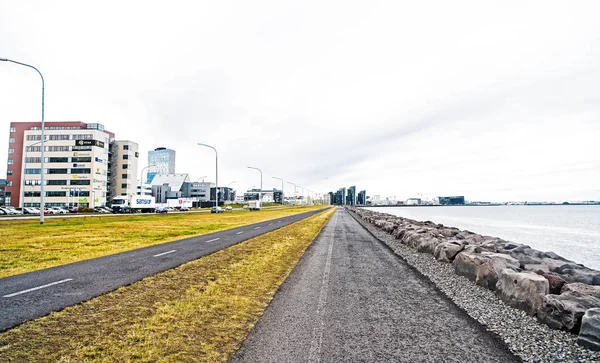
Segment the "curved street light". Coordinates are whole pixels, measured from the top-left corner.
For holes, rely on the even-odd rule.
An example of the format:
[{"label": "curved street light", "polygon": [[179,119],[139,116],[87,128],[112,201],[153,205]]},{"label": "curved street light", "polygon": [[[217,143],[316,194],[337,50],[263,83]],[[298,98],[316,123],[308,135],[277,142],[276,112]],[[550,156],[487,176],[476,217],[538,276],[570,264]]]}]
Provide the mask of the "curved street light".
[{"label": "curved street light", "polygon": [[213,149],[215,152],[215,166],[216,170],[215,175],[216,180],[215,181],[215,207],[219,206],[218,205],[219,194],[218,183],[218,154],[216,149],[212,146],[206,144],[200,143],[197,144],[200,146],[204,146]]},{"label": "curved street light", "polygon": [[280,180],[282,184],[281,195],[281,204],[283,207],[284,203],[283,197],[284,195],[283,190],[284,186],[284,182],[283,179],[279,178],[280,177],[275,177],[273,176],[272,178]]},{"label": "curved street light", "polygon": [[262,192],[263,188],[262,177],[262,171],[258,168],[250,166],[247,167],[251,169],[258,170],[260,173],[261,179],[259,195],[259,200],[260,206],[262,203]]},{"label": "curved street light", "polygon": [[44,107],[44,94],[45,84],[43,76],[39,70],[35,67],[31,65],[12,60],[5,58],[0,58],[0,61],[10,62],[13,63],[28,67],[33,69],[40,75],[42,83],[41,123],[41,182],[40,205],[40,224],[44,224],[44,161],[44,148],[45,150],[44,142],[45,138]]},{"label": "curved street light", "polygon": [[203,176],[199,178],[196,180],[196,184],[197,183],[201,180],[199,179],[203,179],[207,177],[208,176]]}]

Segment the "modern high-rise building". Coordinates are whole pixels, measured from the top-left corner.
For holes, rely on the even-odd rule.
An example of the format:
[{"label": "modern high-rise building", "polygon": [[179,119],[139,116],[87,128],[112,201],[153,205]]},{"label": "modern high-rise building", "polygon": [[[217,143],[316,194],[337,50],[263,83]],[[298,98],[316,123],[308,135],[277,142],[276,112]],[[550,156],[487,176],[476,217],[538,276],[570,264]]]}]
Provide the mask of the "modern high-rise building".
[{"label": "modern high-rise building", "polygon": [[366,205],[367,203],[366,196],[366,192],[367,191],[363,190],[359,192],[357,196],[357,205]]},{"label": "modern high-rise building", "polygon": [[155,175],[161,174],[162,175],[175,174],[175,163],[176,151],[162,147],[160,147],[148,152],[148,165],[156,165],[147,172],[147,178],[146,182],[149,184],[151,183]]},{"label": "modern high-rise building", "polygon": [[11,122],[10,127],[5,204],[17,207],[39,207],[41,202],[41,174],[44,173],[44,201],[47,206],[81,206],[92,207],[105,204],[109,194],[107,189],[108,169],[108,145],[114,138],[114,133],[105,130],[103,125],[94,123],[90,124],[79,122],[45,122],[45,131],[44,170],[41,169],[41,122]]},{"label": "modern high-rise building", "polygon": [[110,160],[111,164],[110,171],[110,198],[117,196],[128,196],[132,194],[137,194],[138,185],[138,171],[139,149],[138,144],[132,141],[126,140],[114,141],[110,146]]},{"label": "modern high-rise building", "polygon": [[346,204],[349,205],[356,205],[356,186],[352,186],[348,188],[346,200]]}]

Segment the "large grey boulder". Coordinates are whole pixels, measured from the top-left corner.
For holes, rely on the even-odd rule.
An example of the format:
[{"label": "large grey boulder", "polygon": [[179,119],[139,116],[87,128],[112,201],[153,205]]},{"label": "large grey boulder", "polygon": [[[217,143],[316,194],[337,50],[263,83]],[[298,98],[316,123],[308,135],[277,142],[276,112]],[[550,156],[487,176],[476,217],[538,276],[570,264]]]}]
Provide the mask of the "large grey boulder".
[{"label": "large grey boulder", "polygon": [[577,342],[581,345],[595,351],[600,351],[600,308],[593,308],[587,310],[583,316],[580,330],[579,335]]},{"label": "large grey boulder", "polygon": [[466,277],[477,284],[491,290],[495,290],[498,279],[504,269],[515,270],[519,268],[519,262],[508,255],[484,251],[475,252],[469,251],[471,245],[468,245],[463,252],[459,253],[455,258],[453,264],[456,274]]},{"label": "large grey boulder", "polygon": [[542,305],[544,296],[548,294],[549,286],[548,282],[544,277],[531,272],[517,272],[510,269],[503,269],[500,274],[496,286],[496,295],[502,300],[511,306],[525,311],[531,315],[535,315]]},{"label": "large grey boulder", "polygon": [[560,295],[546,295],[543,300],[543,304],[537,313],[538,320],[546,324],[552,328],[578,333],[581,325],[583,315],[588,309],[593,308],[600,307],[600,299],[587,295],[581,295],[577,293],[570,292]]},{"label": "large grey boulder", "polygon": [[496,290],[496,285],[500,276],[505,269],[515,270],[519,268],[519,261],[505,254],[487,252],[483,251],[481,255],[488,258],[478,267],[475,282],[479,285],[493,291]]},{"label": "large grey boulder", "polygon": [[600,271],[595,270],[585,267],[584,265],[572,263],[563,263],[560,267],[550,270],[559,275],[569,283],[579,282],[590,285],[600,286]]},{"label": "large grey boulder", "polygon": [[477,271],[480,265],[487,261],[488,258],[476,252],[465,251],[457,254],[454,259],[453,264],[454,269],[456,274],[467,278],[472,281],[476,281],[477,277]]},{"label": "large grey boulder", "polygon": [[465,245],[467,245],[466,241],[462,240],[454,240],[452,241],[442,242],[438,244],[435,248],[434,252],[434,256],[436,260],[441,262],[452,263],[456,255],[464,249]]},{"label": "large grey boulder", "polygon": [[438,238],[430,236],[425,236],[421,238],[421,242],[420,243],[417,247],[417,252],[428,253],[433,254],[440,241]]},{"label": "large grey boulder", "polygon": [[582,283],[568,283],[563,286],[562,285],[561,294],[569,294],[588,295],[600,299],[600,286],[589,285]]}]

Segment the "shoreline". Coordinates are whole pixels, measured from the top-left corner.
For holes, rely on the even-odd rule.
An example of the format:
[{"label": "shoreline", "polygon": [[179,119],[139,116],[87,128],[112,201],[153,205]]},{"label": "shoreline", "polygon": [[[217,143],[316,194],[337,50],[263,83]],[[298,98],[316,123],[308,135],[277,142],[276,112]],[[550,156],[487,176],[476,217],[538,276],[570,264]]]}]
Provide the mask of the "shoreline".
[{"label": "shoreline", "polygon": [[[465,276],[459,276],[455,271],[455,265],[450,261],[441,262],[422,246],[414,246],[416,239],[411,244],[392,234],[398,231],[399,227],[391,230],[389,222],[398,219],[415,226],[415,230],[424,225],[424,222],[418,222],[387,214],[364,209],[348,208],[351,215],[372,234],[408,263],[428,278],[459,307],[506,343],[512,352],[526,362],[548,362],[552,361],[569,362],[593,362],[600,361],[600,352],[590,350],[581,346],[577,342],[578,336],[571,332],[553,329],[541,322],[529,312],[513,307],[498,296],[498,292],[475,283]],[[449,230],[459,231],[450,227],[442,227]],[[534,277],[536,273],[526,271]],[[441,226],[428,222],[432,226]],[[474,236],[477,234],[466,231]]]}]

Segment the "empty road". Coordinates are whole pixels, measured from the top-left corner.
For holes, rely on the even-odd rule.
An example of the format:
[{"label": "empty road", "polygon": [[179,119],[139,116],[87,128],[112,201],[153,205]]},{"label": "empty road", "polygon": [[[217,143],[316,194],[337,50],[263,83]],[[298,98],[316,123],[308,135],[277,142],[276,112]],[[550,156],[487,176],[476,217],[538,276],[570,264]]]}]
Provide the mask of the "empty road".
[{"label": "empty road", "polygon": [[295,222],[320,212],[320,210],[304,213],[191,238],[147,247],[130,251],[8,277],[0,278],[0,331],[4,331],[22,323],[87,300],[150,276],[170,269],[246,240]]},{"label": "empty road", "polygon": [[505,346],[440,293],[429,281],[402,261],[368,232],[343,209],[338,209],[321,233],[286,280],[257,324],[231,362],[476,362],[519,362]]}]

